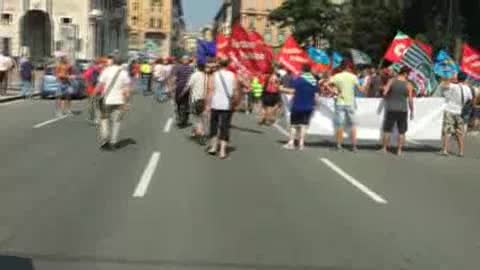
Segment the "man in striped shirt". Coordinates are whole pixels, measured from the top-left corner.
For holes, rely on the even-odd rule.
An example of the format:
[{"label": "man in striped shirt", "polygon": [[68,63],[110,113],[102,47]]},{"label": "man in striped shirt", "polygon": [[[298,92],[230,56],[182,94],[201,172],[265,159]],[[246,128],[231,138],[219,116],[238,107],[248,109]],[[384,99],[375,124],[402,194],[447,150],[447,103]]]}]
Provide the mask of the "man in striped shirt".
[{"label": "man in striped shirt", "polygon": [[190,66],[190,58],[187,56],[182,56],[181,63],[175,66],[172,71],[172,79],[175,85],[174,88],[175,99],[177,107],[177,126],[180,128],[185,128],[188,124],[189,112],[190,98],[190,94],[187,87],[186,87],[188,82],[194,71],[193,67]]}]

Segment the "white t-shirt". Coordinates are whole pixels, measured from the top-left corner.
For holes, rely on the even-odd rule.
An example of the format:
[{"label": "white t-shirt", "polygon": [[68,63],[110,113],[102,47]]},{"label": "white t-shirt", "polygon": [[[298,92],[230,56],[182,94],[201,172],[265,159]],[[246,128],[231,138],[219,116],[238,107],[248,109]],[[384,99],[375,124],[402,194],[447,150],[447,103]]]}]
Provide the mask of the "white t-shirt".
[{"label": "white t-shirt", "polygon": [[[446,103],[445,111],[449,112],[453,114],[460,115],[462,111],[464,104],[473,98],[469,87],[464,85],[459,84],[455,84],[451,83],[448,88],[442,88],[442,96],[445,97]],[[462,91],[463,91],[464,98],[462,104]]]},{"label": "white t-shirt", "polygon": [[14,65],[12,58],[2,55],[0,55],[0,71],[7,71],[11,69]]},{"label": "white t-shirt", "polygon": [[196,72],[192,74],[187,85],[191,90],[191,97],[192,101],[196,101],[205,98],[207,91],[207,76],[204,72],[196,71]]},{"label": "white t-shirt", "polygon": [[118,70],[121,69],[120,73],[115,83],[109,93],[105,98],[105,104],[110,105],[121,105],[125,103],[123,92],[124,90],[129,88],[131,81],[127,71],[121,67],[114,65],[115,66],[110,66],[105,69],[101,74],[99,78],[99,83],[103,84],[105,88],[105,92],[112,82]]},{"label": "white t-shirt", "polygon": [[[214,76],[213,80],[214,92],[211,104],[211,108],[217,110],[231,110],[231,98],[233,97],[236,84],[236,80],[235,75],[233,72],[226,70],[221,70],[212,75]],[[223,77],[223,82],[221,81]]]}]

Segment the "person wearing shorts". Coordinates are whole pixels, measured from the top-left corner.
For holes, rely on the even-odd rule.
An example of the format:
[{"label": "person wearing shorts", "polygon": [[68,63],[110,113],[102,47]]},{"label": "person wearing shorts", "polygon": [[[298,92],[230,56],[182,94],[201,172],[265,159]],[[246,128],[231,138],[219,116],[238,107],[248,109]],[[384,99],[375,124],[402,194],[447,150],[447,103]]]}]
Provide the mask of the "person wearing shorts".
[{"label": "person wearing shorts", "polygon": [[317,81],[311,72],[311,68],[308,64],[303,67],[303,73],[297,78],[292,80],[291,84],[291,88],[281,87],[281,91],[287,94],[293,94],[291,109],[290,120],[290,134],[288,143],[284,145],[284,149],[295,150],[295,141],[297,137],[297,133],[299,133],[299,140],[298,149],[303,151],[304,147],[306,134],[315,105],[315,98],[317,93],[319,93],[319,87]]},{"label": "person wearing shorts", "polygon": [[449,144],[451,136],[455,136],[457,139],[459,151],[457,156],[462,157],[464,156],[464,142],[465,132],[464,121],[462,114],[465,105],[473,98],[469,89],[463,85],[467,77],[465,73],[462,72],[457,75],[457,83],[452,83],[448,81],[443,81],[440,86],[442,96],[445,97],[446,105],[444,114],[443,131],[443,147],[441,154],[445,156],[449,156]]},{"label": "person wearing shorts", "polygon": [[355,119],[355,88],[363,92],[364,88],[359,83],[359,79],[353,72],[353,65],[345,62],[341,66],[341,72],[331,77],[328,84],[329,92],[335,93],[335,119],[334,119],[336,131],[337,150],[343,151],[344,133],[345,128],[350,128],[351,132],[352,148],[352,152],[357,152],[357,133]]},{"label": "person wearing shorts", "polygon": [[[403,147],[405,143],[405,135],[408,129],[408,112],[410,107],[410,117],[413,121],[414,113],[414,104],[413,106],[414,89],[413,85],[409,82],[407,77],[410,71],[408,67],[403,67],[396,78],[389,81],[384,90],[384,97],[386,110],[383,128],[383,146],[382,151],[387,154],[391,135],[395,126],[397,127],[399,133],[397,155],[401,155]],[[408,105],[406,104],[408,99]]]},{"label": "person wearing shorts", "polygon": [[278,108],[281,103],[281,98],[279,90],[280,90],[280,81],[277,75],[274,73],[269,76],[265,90],[263,94],[262,100],[263,106],[263,114],[259,122],[260,125],[271,125],[275,122],[277,115]]}]

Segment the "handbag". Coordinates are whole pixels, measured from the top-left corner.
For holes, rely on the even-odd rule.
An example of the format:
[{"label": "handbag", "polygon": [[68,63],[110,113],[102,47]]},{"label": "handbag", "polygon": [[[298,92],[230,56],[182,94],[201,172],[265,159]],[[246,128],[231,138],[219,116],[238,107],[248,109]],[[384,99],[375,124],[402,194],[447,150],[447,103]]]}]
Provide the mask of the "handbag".
[{"label": "handbag", "polygon": [[201,115],[205,110],[206,106],[206,102],[205,98],[208,84],[208,75],[205,74],[204,83],[204,92],[202,96],[204,97],[204,98],[196,100],[193,102],[192,107],[193,113],[196,115]]}]

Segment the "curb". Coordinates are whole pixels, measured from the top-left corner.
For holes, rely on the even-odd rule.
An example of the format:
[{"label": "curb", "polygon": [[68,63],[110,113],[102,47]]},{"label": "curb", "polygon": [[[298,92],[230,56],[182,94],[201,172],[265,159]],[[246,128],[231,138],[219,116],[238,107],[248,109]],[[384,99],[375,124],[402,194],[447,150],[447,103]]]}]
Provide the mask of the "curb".
[{"label": "curb", "polygon": [[[16,96],[12,96],[8,97],[0,98],[0,103],[4,103],[17,100],[25,98],[23,96],[19,95]],[[35,93],[31,96],[33,97],[40,96],[40,93]]]}]

